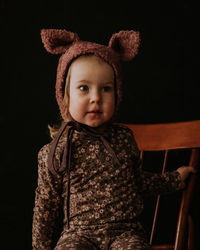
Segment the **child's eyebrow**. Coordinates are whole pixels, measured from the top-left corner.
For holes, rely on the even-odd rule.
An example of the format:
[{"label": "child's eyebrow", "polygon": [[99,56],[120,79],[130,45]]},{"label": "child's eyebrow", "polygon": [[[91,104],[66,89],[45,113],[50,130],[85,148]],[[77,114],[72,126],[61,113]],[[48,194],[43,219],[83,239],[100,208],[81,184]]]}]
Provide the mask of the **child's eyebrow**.
[{"label": "child's eyebrow", "polygon": [[[77,83],[90,84],[91,84],[93,83],[89,80],[83,79],[82,80],[78,80]],[[111,81],[106,82],[102,82],[99,84],[106,85],[104,84],[109,85],[113,85],[114,83],[115,82],[111,80]]]},{"label": "child's eyebrow", "polygon": [[114,83],[114,81],[110,81],[106,82],[102,83],[102,84],[113,85]]},{"label": "child's eyebrow", "polygon": [[77,83],[91,84],[92,82],[88,80],[82,79],[83,80],[78,80]]}]

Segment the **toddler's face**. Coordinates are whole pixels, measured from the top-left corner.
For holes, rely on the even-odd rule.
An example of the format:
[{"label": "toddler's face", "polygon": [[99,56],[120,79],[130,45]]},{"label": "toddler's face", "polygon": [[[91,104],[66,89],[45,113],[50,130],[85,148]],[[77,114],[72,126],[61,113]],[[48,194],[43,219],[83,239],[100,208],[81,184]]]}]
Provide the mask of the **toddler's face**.
[{"label": "toddler's face", "polygon": [[69,95],[69,111],[74,120],[92,127],[97,127],[103,124],[111,119],[115,111],[115,97],[114,76],[114,72],[111,66],[99,58],[95,56],[81,56],[72,63],[71,68],[70,82]]}]

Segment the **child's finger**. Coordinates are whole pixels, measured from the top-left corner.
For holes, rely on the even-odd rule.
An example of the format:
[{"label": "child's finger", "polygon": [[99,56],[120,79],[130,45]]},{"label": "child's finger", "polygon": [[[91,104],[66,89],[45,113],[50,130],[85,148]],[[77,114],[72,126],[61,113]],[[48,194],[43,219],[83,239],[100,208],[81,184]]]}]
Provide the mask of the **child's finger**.
[{"label": "child's finger", "polygon": [[193,167],[189,167],[191,171],[191,173],[196,174],[197,172],[197,170]]},{"label": "child's finger", "polygon": [[198,173],[197,172],[195,168],[191,166],[186,167],[188,168],[189,172],[190,172],[194,174]]},{"label": "child's finger", "polygon": [[189,173],[194,173],[195,174],[197,172],[195,168],[192,166],[183,166],[178,169],[185,171],[184,170],[184,169]]}]

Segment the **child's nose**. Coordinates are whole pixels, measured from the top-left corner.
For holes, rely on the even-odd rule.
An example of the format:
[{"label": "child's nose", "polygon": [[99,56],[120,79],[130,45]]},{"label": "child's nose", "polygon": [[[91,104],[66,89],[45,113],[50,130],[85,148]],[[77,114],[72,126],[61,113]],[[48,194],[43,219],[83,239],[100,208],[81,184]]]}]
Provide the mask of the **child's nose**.
[{"label": "child's nose", "polygon": [[99,103],[101,99],[101,95],[100,95],[99,91],[94,91],[91,93],[90,102],[93,103]]}]

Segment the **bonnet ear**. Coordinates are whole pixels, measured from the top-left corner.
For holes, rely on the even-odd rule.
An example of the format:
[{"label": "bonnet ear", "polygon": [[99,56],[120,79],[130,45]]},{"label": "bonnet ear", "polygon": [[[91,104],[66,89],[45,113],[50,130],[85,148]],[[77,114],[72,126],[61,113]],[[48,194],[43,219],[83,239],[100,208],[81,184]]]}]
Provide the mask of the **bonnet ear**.
[{"label": "bonnet ear", "polygon": [[109,42],[109,47],[110,47],[114,50],[120,54],[122,62],[123,61],[129,61],[137,54],[140,42],[139,32],[136,32],[132,30],[128,31],[121,30],[120,32],[113,34]]},{"label": "bonnet ear", "polygon": [[75,33],[64,30],[56,29],[42,29],[41,31],[41,35],[42,41],[46,50],[51,53],[54,54],[61,54],[65,52],[72,44],[74,42],[78,40],[79,40],[78,35]]}]

